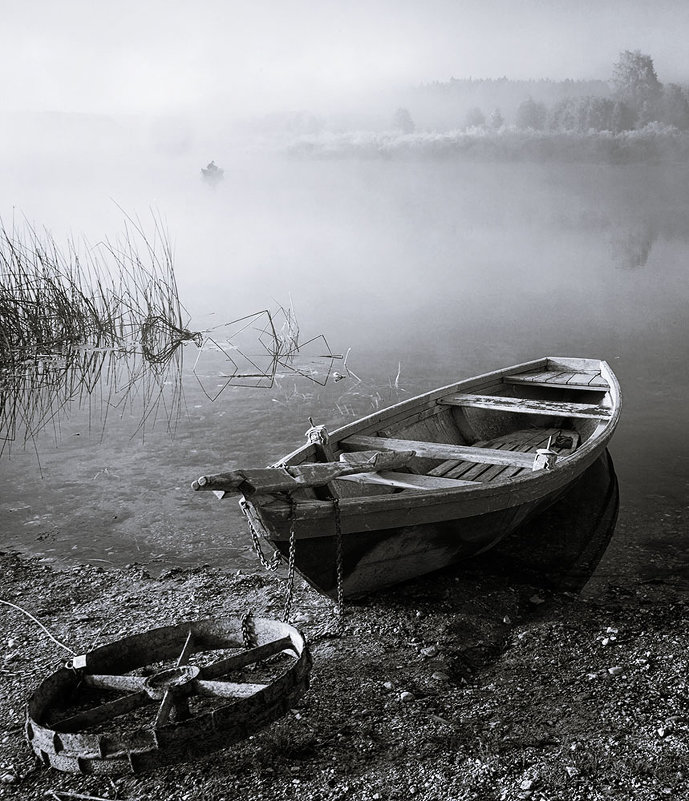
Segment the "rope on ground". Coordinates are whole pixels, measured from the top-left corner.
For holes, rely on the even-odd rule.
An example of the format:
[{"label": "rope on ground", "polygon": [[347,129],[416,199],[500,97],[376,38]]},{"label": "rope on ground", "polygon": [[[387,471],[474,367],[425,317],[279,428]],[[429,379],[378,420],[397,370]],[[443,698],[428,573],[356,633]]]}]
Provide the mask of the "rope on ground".
[{"label": "rope on ground", "polygon": [[28,617],[38,625],[48,636],[52,641],[65,650],[73,656],[76,656],[76,652],[71,649],[55,638],[45,626],[31,614],[21,607],[3,599],[0,599],[0,603],[7,605],[19,611]]}]

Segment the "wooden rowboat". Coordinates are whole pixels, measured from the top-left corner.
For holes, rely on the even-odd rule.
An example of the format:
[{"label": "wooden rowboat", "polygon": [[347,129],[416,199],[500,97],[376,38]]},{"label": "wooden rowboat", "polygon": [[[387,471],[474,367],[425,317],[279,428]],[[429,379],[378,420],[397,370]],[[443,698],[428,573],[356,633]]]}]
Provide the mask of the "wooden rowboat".
[{"label": "wooden rowboat", "polygon": [[321,425],[308,430],[308,442],[269,469],[237,471],[199,478],[193,489],[213,490],[221,497],[238,492],[255,541],[262,535],[283,558],[292,557],[297,570],[311,585],[332,598],[359,596],[436,570],[486,550],[551,505],[604,453],[620,417],[620,384],[606,362],[594,359],[547,357],[463,380],[404,401],[327,434]]}]

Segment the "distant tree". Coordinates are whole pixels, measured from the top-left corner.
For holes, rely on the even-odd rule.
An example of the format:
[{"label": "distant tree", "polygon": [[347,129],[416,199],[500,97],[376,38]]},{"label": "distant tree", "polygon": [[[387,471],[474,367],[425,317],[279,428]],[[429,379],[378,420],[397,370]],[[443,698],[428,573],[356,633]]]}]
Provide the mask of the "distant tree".
[{"label": "distant tree", "polygon": [[465,118],[465,127],[469,128],[474,127],[479,127],[485,125],[486,121],[485,115],[479,107],[472,107],[467,112]]},{"label": "distant tree", "polygon": [[663,91],[655,70],[652,58],[638,50],[632,51],[626,50],[621,53],[618,60],[613,67],[612,82],[616,99],[628,104],[636,114],[637,125],[642,126],[649,122],[658,118]]},{"label": "distant tree", "polygon": [[547,114],[546,106],[542,103],[534,101],[531,97],[529,97],[521,103],[517,109],[515,123],[518,128],[523,129],[543,130],[545,126]]},{"label": "distant tree", "polygon": [[628,104],[618,99],[614,104],[612,112],[611,125],[611,131],[616,134],[634,129],[635,120],[635,113]]},{"label": "distant tree", "polygon": [[677,84],[671,83],[665,87],[662,104],[662,121],[679,129],[684,131],[689,130],[689,103],[685,94],[681,87]]},{"label": "distant tree", "polygon": [[505,124],[505,120],[499,108],[495,108],[491,114],[489,119],[489,123],[490,127],[494,130],[498,130],[502,128]]},{"label": "distant tree", "polygon": [[558,132],[569,132],[586,133],[593,131],[613,130],[613,120],[615,103],[612,99],[594,96],[585,96],[566,98],[558,103],[550,110],[548,124],[550,130]]},{"label": "distant tree", "polygon": [[415,125],[407,108],[399,107],[396,111],[393,117],[393,127],[405,134],[412,134],[415,130]]}]

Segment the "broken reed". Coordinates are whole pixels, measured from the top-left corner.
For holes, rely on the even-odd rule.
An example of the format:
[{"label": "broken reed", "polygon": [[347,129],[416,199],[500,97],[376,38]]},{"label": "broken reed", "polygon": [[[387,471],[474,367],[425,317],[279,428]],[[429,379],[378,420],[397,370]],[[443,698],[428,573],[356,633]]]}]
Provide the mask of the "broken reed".
[{"label": "broken reed", "polygon": [[[49,424],[57,425],[59,412],[69,403],[96,400],[102,413],[136,399],[143,404],[141,426],[155,419],[162,406],[169,424],[178,417],[181,394],[181,344],[191,339],[200,345],[201,335],[187,331],[177,289],[168,237],[155,217],[152,235],[146,233],[139,221],[126,216],[124,235],[118,240],[78,248],[72,240],[63,252],[48,232],[39,233],[29,225],[7,227],[0,221],[0,455],[11,441],[32,439]],[[172,392],[162,392],[173,370]]]}]

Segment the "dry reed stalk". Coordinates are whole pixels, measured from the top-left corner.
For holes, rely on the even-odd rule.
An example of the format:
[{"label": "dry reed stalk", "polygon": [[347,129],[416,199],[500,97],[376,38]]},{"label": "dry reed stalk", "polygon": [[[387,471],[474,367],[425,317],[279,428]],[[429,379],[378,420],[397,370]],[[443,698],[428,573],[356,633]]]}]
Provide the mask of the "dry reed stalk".
[{"label": "dry reed stalk", "polygon": [[[127,216],[124,236],[116,242],[105,241],[93,248],[69,242],[67,250],[61,251],[48,231],[39,233],[30,225],[8,227],[0,223],[0,454],[18,439],[25,443],[51,424],[56,425],[60,413],[68,404],[90,402],[99,389],[101,409],[121,406],[136,396],[144,405],[140,428],[155,417],[159,405],[165,401],[168,425],[177,420],[181,401],[181,343],[191,340],[200,345],[200,335],[188,331],[178,294],[169,240],[156,217],[152,238],[147,235],[139,221]],[[172,398],[164,399],[164,387],[171,374]]]}]

